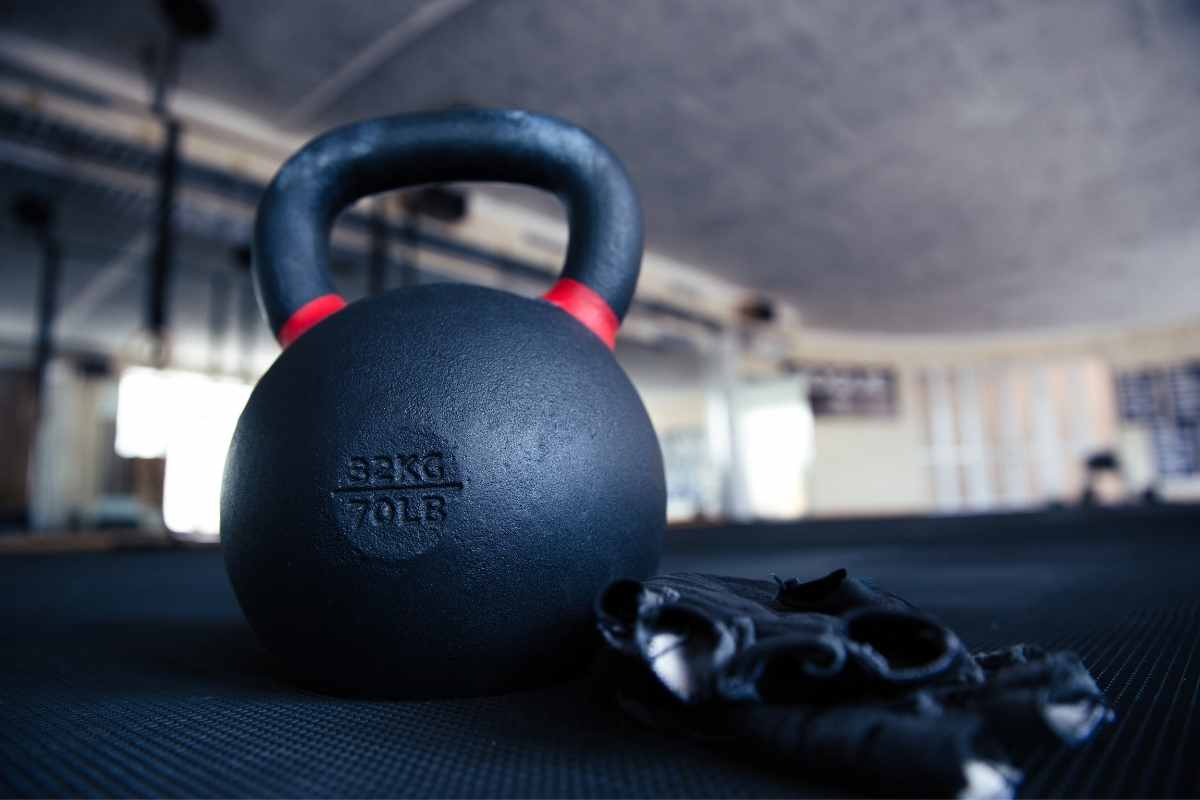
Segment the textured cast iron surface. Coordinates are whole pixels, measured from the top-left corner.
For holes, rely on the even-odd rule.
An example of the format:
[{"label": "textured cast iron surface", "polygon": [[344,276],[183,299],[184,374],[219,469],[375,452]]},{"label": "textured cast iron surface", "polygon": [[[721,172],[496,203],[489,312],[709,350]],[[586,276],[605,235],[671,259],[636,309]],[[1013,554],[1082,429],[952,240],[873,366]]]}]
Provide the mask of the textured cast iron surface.
[{"label": "textured cast iron surface", "polygon": [[[314,694],[278,678],[237,608],[218,553],[212,551],[0,558],[0,795],[37,796],[780,797],[838,795],[838,787],[816,786],[796,775],[642,729],[590,694],[586,680],[495,697],[424,702],[378,702]],[[1026,797],[1195,797],[1200,781],[1200,599],[1194,575],[1200,555],[1200,512],[1183,515],[1015,515],[1008,521],[966,519],[732,528],[669,534],[663,568],[754,574],[816,574],[840,564],[920,603],[950,622],[971,646],[986,647],[1024,639],[1077,650],[1115,704],[1117,720],[1082,751],[1048,750],[1029,762]]]},{"label": "textured cast iron surface", "polygon": [[650,575],[657,562],[666,509],[663,471],[655,431],[634,388],[604,344],[575,320],[550,304],[479,287],[436,285],[387,294],[354,304],[316,327],[285,351],[257,385],[237,428],[227,463],[221,510],[227,565],[238,599],[256,632],[296,675],[333,687],[391,696],[473,695],[545,680],[576,664],[585,648],[592,597],[612,577]]}]

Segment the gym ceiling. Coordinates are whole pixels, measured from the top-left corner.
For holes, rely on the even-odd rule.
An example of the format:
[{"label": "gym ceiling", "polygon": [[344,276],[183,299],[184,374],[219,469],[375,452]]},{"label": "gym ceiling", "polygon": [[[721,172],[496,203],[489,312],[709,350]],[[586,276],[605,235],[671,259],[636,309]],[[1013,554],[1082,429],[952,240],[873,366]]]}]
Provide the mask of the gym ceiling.
[{"label": "gym ceiling", "polygon": [[[1196,315],[1200,284],[1200,4],[1191,0],[779,0],[513,0],[435,0],[383,3],[300,0],[283,3],[219,2],[220,32],[184,53],[180,90],[231,108],[296,139],[349,120],[401,111],[466,105],[522,107],[567,118],[592,130],[625,160],[643,196],[650,248],[795,306],[806,324],[822,329],[918,334],[992,333],[1161,324]],[[138,50],[162,34],[153,0],[88,3],[15,0],[0,15],[0,74],[38,80],[3,44],[62,49],[139,79]],[[78,197],[62,212],[69,236],[137,240],[139,227],[114,219],[113,200]],[[37,180],[9,158],[0,172],[5,194]],[[6,267],[3,294],[32,298],[32,278]],[[545,197],[503,189],[499,196],[558,213]],[[13,254],[21,251],[7,222],[1,243]]]}]

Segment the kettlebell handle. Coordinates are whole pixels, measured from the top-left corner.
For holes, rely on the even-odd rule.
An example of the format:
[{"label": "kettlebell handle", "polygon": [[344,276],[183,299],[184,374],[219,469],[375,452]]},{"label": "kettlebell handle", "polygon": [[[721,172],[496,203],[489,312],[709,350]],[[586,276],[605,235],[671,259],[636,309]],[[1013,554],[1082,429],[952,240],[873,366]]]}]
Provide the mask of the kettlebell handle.
[{"label": "kettlebell handle", "polygon": [[285,347],[321,320],[345,306],[330,278],[329,255],[331,230],[337,215],[358,199],[379,192],[428,183],[477,181],[527,184],[556,194],[566,206],[570,238],[561,279],[543,298],[572,314],[612,347],[617,327],[629,308],[638,277],[642,252],[642,223],[638,199],[627,173],[614,155],[587,132],[559,120],[518,111],[472,110],[454,112],[405,114],[351,124],[325,133],[305,145],[278,170],[258,206],[253,249],[254,273],[260,300],[273,332]]}]

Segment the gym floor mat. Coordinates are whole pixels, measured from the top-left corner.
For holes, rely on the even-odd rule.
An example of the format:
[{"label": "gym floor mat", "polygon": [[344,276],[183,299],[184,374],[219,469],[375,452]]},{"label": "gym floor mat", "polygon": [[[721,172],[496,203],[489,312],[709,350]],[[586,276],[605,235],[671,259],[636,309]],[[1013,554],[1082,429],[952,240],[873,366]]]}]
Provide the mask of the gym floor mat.
[{"label": "gym floor mat", "polygon": [[[642,729],[592,693],[586,680],[500,697],[430,702],[371,702],[311,694],[276,678],[232,598],[218,550],[0,556],[0,794],[22,796],[330,796],[715,797],[828,796],[841,790],[804,781],[804,777]],[[1062,511],[991,516],[712,528],[671,532],[663,568],[755,576],[810,577],[843,565],[939,615],[975,649],[1025,641],[1078,651],[1113,703],[1118,719],[1082,750],[1042,752],[1026,764],[1025,797],[1192,796],[1200,791],[1200,592],[1195,575],[1200,559],[1200,509],[1166,508],[1117,512]]]}]

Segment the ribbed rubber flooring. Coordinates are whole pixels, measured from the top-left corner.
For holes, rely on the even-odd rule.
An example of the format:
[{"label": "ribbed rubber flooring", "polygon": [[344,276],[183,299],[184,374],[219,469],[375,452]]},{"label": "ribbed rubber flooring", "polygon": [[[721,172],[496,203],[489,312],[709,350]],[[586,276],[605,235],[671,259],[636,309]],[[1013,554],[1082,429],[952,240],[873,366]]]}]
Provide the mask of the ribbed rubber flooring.
[{"label": "ribbed rubber flooring", "polygon": [[[589,692],[586,680],[498,698],[421,703],[382,703],[326,697],[299,690],[275,678],[232,601],[217,551],[2,557],[0,566],[0,794],[8,796],[317,796],[742,797],[836,795],[843,790],[640,729]],[[810,525],[775,530],[731,529],[674,535],[664,567],[752,575],[815,575],[840,564],[918,602],[947,621],[975,648],[1028,640],[1080,653],[1114,703],[1119,719],[1082,750],[1040,753],[1027,764],[1023,797],[1183,797],[1200,795],[1200,587],[1200,515],[1163,517],[1060,517],[1050,528],[1031,517],[1026,527],[968,520],[918,536],[908,529],[866,526],[866,533]]]},{"label": "ribbed rubber flooring", "polygon": [[1076,650],[1091,667],[1098,681],[1120,712],[1118,724],[1076,754],[1065,751],[1044,754],[1026,765],[1030,776],[1024,791],[1029,797],[1053,794],[1080,797],[1133,797],[1194,796],[1200,783],[1200,766],[1195,738],[1200,733],[1193,724],[1200,683],[1200,661],[1195,660],[1196,643],[1200,636],[1200,604],[1193,602],[1180,606],[1132,611],[1114,625],[1104,625],[1087,635],[1064,638],[1057,646]]}]

